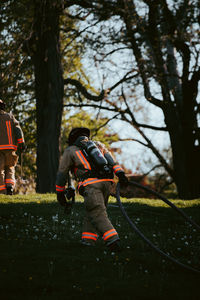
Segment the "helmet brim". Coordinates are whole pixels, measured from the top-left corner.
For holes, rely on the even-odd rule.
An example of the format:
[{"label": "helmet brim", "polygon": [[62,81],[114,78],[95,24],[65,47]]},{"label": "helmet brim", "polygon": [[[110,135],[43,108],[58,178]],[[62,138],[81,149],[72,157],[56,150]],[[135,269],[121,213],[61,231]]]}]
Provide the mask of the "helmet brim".
[{"label": "helmet brim", "polygon": [[68,141],[69,145],[72,145],[76,140],[79,136],[85,136],[89,138],[90,136],[90,130],[88,128],[84,127],[75,127],[77,128],[73,128],[70,133],[69,136]]}]

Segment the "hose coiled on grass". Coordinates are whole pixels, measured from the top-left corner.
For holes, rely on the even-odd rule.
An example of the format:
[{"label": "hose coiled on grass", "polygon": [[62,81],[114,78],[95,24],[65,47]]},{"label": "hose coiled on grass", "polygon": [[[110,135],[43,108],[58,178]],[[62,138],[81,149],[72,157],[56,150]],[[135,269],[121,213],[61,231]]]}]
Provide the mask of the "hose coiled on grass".
[{"label": "hose coiled on grass", "polygon": [[[196,273],[200,274],[200,271],[194,268],[184,264],[175,259],[164,252],[152,243],[137,227],[131,220],[127,214],[125,209],[124,208],[120,199],[120,184],[118,181],[116,191],[116,197],[118,204],[119,207],[122,213],[122,214],[128,222],[131,227],[146,243],[158,253],[162,256],[185,269],[189,270]],[[200,230],[200,226],[190,219],[186,214],[167,199],[156,192],[140,184],[133,181],[129,181],[129,184],[139,187],[149,192],[154,195],[155,195],[173,208],[179,213],[189,222],[193,225]]]}]

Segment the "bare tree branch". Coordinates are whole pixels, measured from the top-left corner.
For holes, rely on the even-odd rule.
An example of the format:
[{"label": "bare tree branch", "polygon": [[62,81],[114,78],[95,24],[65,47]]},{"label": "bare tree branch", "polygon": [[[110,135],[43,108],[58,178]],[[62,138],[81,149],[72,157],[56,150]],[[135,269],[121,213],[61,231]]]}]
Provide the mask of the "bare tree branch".
[{"label": "bare tree branch", "polygon": [[151,93],[145,67],[144,60],[142,56],[141,51],[138,45],[134,36],[135,32],[134,28],[135,28],[133,20],[134,15],[136,19],[140,19],[138,15],[134,6],[133,2],[129,0],[124,0],[125,6],[125,10],[123,18],[126,25],[127,30],[127,34],[129,38],[130,42],[132,46],[132,50],[133,50],[142,79],[144,88],[144,94],[147,100],[151,103],[161,108],[163,107],[163,103],[162,100],[155,98]]},{"label": "bare tree branch", "polygon": [[[68,79],[64,79],[64,85],[70,84],[76,87],[84,96],[85,97],[89,100],[98,101],[96,102],[103,100],[105,95],[105,91],[103,89],[98,96],[94,95],[91,95],[87,90],[81,83],[81,82],[75,79],[67,78]],[[129,74],[133,72],[133,70],[131,70],[120,80],[112,86],[111,87],[107,89],[106,94],[107,95],[118,86],[122,83],[131,79],[137,76],[137,74],[136,74],[132,76],[127,77],[128,75]]]},{"label": "bare tree branch", "polygon": [[113,120],[111,119],[118,117],[116,116],[120,114],[116,114],[113,118],[106,120],[106,122],[105,122],[101,125],[95,129],[95,133],[90,137],[92,138],[97,135],[98,131],[102,128],[103,128],[111,121]]},{"label": "bare tree branch", "polygon": [[91,95],[87,90],[79,81],[75,79],[67,78],[68,79],[64,79],[64,83],[65,85],[70,84],[76,86],[77,89],[89,100],[97,101],[101,101],[104,97],[105,92],[104,91],[103,89],[100,94],[98,96],[94,95]]},{"label": "bare tree branch", "polygon": [[[117,104],[107,99],[105,99],[106,103],[110,104],[109,105],[109,106],[113,106],[116,112],[120,112],[121,118],[123,120],[131,124],[132,125],[139,127],[141,127],[149,129],[163,131],[167,131],[167,128],[165,127],[158,127],[150,125],[139,123],[136,120],[132,112],[129,107],[127,102],[125,102],[127,107],[127,108],[123,110],[118,107]],[[125,116],[128,115],[131,117],[131,121]]]},{"label": "bare tree branch", "polygon": [[140,128],[135,127],[135,128],[146,141],[148,145],[148,146],[159,160],[164,167],[172,178],[174,178],[174,173],[173,169],[172,169],[164,158],[160,153],[155,147],[150,140],[144,133]]},{"label": "bare tree branch", "polygon": [[131,141],[136,142],[146,147],[148,147],[148,144],[146,144],[143,142],[137,139],[129,138],[119,138],[119,141],[123,141],[123,142],[127,141]]}]

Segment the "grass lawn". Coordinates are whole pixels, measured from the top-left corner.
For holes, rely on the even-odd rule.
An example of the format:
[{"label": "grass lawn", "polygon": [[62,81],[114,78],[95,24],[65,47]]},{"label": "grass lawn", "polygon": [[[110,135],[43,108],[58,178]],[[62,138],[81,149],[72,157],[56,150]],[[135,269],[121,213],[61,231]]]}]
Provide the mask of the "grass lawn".
[{"label": "grass lawn", "polygon": [[[191,272],[180,267],[160,256],[143,241],[130,227],[122,215],[113,197],[109,203],[108,212],[110,218],[121,238],[123,250],[120,254],[110,253],[105,247],[102,241],[98,241],[96,246],[92,248],[86,248],[80,245],[82,217],[84,213],[84,205],[79,196],[70,217],[65,215],[62,208],[58,205],[54,194],[35,194],[29,195],[0,196],[0,300],[43,299],[54,300],[65,299],[121,299],[126,300],[131,299],[181,299],[196,300],[200,299],[199,285],[200,281],[200,274]],[[181,262],[200,270],[200,233],[172,209],[160,200],[142,199],[123,199],[123,203],[131,219],[137,226],[155,245]],[[195,221],[200,225],[200,199],[189,201],[174,200],[173,202]]]}]

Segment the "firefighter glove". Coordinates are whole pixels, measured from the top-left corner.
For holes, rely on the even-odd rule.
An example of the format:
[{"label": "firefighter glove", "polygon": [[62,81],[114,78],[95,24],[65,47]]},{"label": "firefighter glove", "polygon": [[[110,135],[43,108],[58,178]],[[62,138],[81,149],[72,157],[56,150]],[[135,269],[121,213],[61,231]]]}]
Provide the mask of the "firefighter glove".
[{"label": "firefighter glove", "polygon": [[120,185],[123,187],[129,186],[128,185],[129,182],[127,177],[126,177],[124,172],[120,172],[118,175]]},{"label": "firefighter glove", "polygon": [[18,153],[22,153],[25,149],[25,143],[23,142],[19,144],[18,143],[17,149]]},{"label": "firefighter glove", "polygon": [[57,200],[60,204],[62,206],[66,206],[67,205],[66,198],[64,192],[58,192],[57,195]]},{"label": "firefighter glove", "polygon": [[73,186],[69,186],[65,191],[65,195],[67,198],[69,200],[74,197],[75,197],[75,188]]}]

